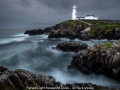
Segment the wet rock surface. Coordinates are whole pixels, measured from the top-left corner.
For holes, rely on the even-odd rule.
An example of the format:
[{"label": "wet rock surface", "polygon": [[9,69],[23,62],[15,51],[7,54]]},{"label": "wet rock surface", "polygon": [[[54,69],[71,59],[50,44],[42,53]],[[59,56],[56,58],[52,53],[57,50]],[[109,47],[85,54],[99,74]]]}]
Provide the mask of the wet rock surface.
[{"label": "wet rock surface", "polygon": [[0,90],[33,90],[31,89],[38,90],[51,90],[55,89],[59,90],[63,90],[68,89],[66,90],[71,90],[76,89],[74,90],[85,89],[90,89],[88,90],[95,89],[93,90],[98,89],[105,89],[112,90],[112,88],[104,87],[89,83],[81,83],[67,84],[63,84],[59,82],[58,82],[54,79],[55,78],[51,76],[47,76],[40,74],[34,74],[28,71],[22,69],[18,69],[14,71],[6,70],[8,71],[5,71],[1,72],[0,70]]},{"label": "wet rock surface", "polygon": [[44,34],[44,30],[40,29],[36,30],[29,30],[25,31],[24,35],[25,34],[32,35],[37,35]]},{"label": "wet rock surface", "polygon": [[73,55],[73,58],[71,62],[71,64],[72,65],[68,66],[68,69],[72,68],[76,68],[86,74],[96,73],[97,74],[102,74],[106,76],[110,77],[118,81],[120,81],[120,43],[119,41],[114,43],[108,42],[103,44],[97,45],[92,46],[94,47],[88,47],[88,49],[79,51],[74,57]]},{"label": "wet rock surface", "polygon": [[80,50],[87,49],[87,44],[81,44],[73,42],[62,42],[60,43],[54,48],[62,50],[66,52],[66,51],[71,52],[78,52]]}]

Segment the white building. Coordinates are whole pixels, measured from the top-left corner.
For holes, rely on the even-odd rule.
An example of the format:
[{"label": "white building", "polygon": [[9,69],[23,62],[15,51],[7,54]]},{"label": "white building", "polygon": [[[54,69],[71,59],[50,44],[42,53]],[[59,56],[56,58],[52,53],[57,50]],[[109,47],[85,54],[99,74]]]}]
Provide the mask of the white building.
[{"label": "white building", "polygon": [[84,17],[77,17],[77,19],[81,19],[94,20],[99,20],[97,19],[99,18],[94,15],[87,15]]},{"label": "white building", "polygon": [[87,15],[84,17],[77,17],[77,7],[74,3],[72,13],[72,20],[84,19],[87,20],[99,20],[97,19],[99,18],[94,15]]},{"label": "white building", "polygon": [[74,4],[72,8],[73,8],[72,11],[72,20],[75,20],[77,17],[77,8],[75,4]]}]

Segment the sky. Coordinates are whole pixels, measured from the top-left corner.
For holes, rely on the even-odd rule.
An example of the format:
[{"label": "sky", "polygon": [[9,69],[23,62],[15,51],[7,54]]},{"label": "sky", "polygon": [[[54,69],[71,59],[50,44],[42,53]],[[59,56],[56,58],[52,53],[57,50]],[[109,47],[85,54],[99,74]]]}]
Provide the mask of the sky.
[{"label": "sky", "polygon": [[56,24],[66,20],[70,20],[72,17],[72,8],[73,4],[76,4],[77,8],[77,15],[78,17],[82,17],[86,15],[94,15],[98,17],[100,18],[98,19],[107,19],[116,20],[120,20],[120,0],[0,0],[0,27],[13,27],[38,26],[48,26]]}]

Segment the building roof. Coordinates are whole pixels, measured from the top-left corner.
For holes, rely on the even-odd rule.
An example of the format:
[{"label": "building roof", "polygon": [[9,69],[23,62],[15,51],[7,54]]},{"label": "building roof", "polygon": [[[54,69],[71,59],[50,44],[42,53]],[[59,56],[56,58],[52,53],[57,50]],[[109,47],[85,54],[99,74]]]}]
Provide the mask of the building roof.
[{"label": "building roof", "polygon": [[79,18],[85,18],[83,17],[76,17]]},{"label": "building roof", "polygon": [[86,15],[85,18],[87,16],[91,16],[95,17],[95,15]]}]

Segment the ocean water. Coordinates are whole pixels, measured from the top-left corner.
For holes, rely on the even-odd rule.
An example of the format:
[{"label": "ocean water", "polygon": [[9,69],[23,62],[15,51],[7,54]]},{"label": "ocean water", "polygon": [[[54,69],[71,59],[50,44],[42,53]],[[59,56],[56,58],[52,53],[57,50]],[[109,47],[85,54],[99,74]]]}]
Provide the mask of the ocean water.
[{"label": "ocean water", "polygon": [[119,83],[102,75],[96,75],[94,74],[90,75],[86,75],[77,70],[69,70],[67,69],[68,65],[70,65],[72,58],[73,54],[74,55],[76,54],[72,52],[63,52],[59,50],[53,50],[52,47],[54,47],[59,43],[63,41],[73,41],[81,44],[84,43],[85,43],[91,46],[91,45],[107,42],[107,40],[94,40],[84,41],[76,39],[74,40],[67,39],[63,38],[58,39],[52,38],[54,39],[49,39],[47,38],[48,36],[44,34],[44,35],[31,36],[25,35],[24,36],[24,31],[27,29],[0,29],[0,66],[2,66],[6,67],[11,70],[19,69],[23,69],[28,70],[34,73],[37,73],[52,76],[58,81],[64,83],[91,83],[99,85],[106,86],[119,87],[120,85]]}]

